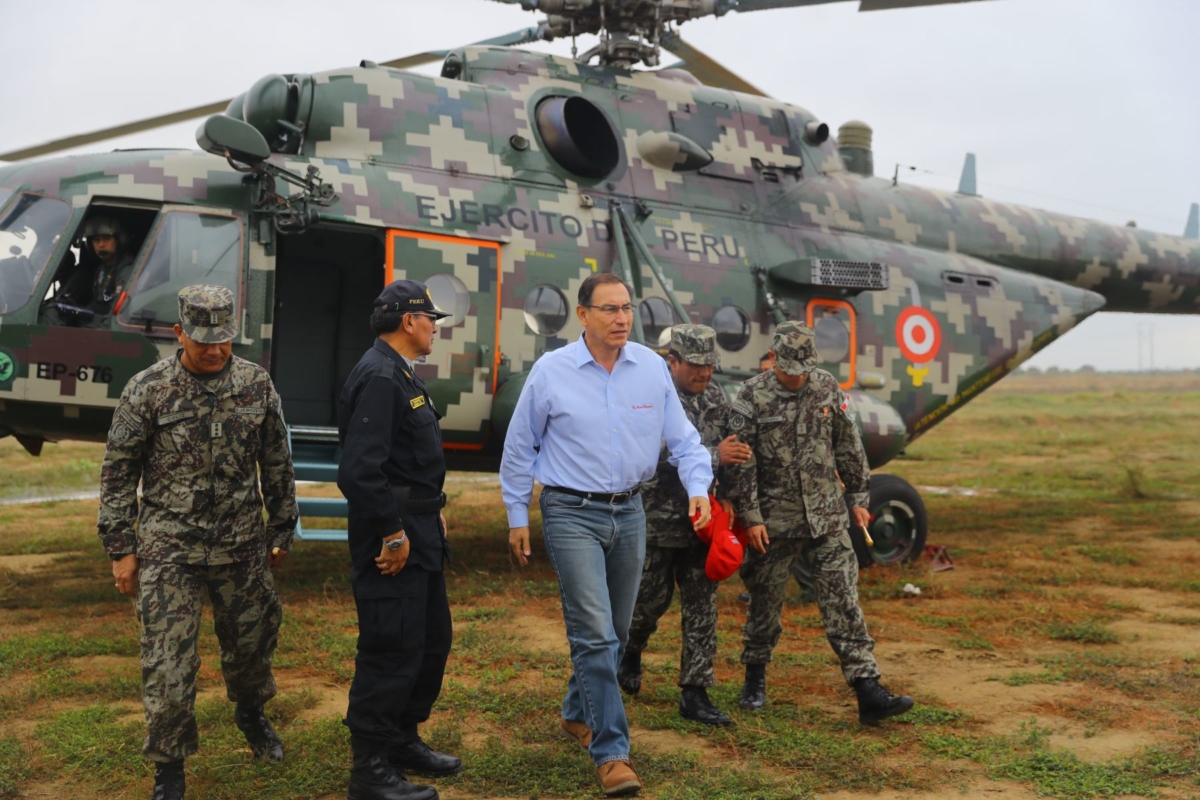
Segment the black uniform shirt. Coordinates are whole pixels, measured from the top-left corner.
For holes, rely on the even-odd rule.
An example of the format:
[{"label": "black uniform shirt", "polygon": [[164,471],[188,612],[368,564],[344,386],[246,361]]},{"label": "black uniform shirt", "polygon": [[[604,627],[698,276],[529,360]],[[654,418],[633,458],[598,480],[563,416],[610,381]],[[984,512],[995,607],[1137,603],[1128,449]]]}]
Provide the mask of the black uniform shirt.
[{"label": "black uniform shirt", "polygon": [[377,596],[387,596],[395,577],[381,575],[373,559],[380,554],[381,539],[404,529],[411,543],[408,565],[439,571],[447,551],[437,511],[413,515],[406,509],[402,493],[407,488],[413,500],[436,498],[442,493],[446,471],[438,414],[423,382],[395,350],[378,338],[349,375],[339,401],[339,436],[343,449],[336,482],[349,503],[348,535],[356,583],[365,582]]}]

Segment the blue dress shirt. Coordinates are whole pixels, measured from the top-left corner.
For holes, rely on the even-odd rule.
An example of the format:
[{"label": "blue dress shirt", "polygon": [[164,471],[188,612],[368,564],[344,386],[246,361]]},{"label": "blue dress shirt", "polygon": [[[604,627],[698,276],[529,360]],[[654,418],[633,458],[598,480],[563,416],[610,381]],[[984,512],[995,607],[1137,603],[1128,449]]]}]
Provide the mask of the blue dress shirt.
[{"label": "blue dress shirt", "polygon": [[528,508],[535,479],[543,485],[606,493],[627,491],[654,476],[662,440],[666,440],[672,466],[676,467],[690,497],[706,497],[713,480],[711,456],[683,410],[665,359],[642,345],[628,342],[620,352],[611,374],[593,358],[582,337],[577,341],[545,355],[535,363],[521,393],[507,433],[499,476],[510,527],[528,526]]}]

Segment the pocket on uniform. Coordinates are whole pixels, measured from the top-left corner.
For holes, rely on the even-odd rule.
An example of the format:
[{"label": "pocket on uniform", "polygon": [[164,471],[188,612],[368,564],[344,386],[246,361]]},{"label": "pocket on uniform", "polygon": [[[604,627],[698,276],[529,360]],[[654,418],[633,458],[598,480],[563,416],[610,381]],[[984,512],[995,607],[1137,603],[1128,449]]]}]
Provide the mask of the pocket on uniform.
[{"label": "pocket on uniform", "polygon": [[588,502],[586,498],[551,490],[543,490],[540,500],[543,509],[553,509],[558,508],[562,509],[583,508]]},{"label": "pocket on uniform", "polygon": [[434,427],[437,421],[437,416],[429,404],[424,404],[415,411],[407,415],[404,421],[404,425],[413,443],[412,452],[416,461],[423,466],[430,464],[441,457],[441,443],[440,432]]}]

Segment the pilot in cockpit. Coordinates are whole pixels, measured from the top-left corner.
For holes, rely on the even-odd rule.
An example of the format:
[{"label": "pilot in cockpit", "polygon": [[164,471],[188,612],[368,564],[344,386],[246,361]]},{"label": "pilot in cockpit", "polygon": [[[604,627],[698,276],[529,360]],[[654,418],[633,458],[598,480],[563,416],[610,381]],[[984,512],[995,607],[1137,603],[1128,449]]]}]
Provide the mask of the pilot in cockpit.
[{"label": "pilot in cockpit", "polygon": [[96,216],[87,221],[84,228],[85,244],[79,266],[65,280],[53,299],[44,304],[39,317],[39,323],[101,329],[108,328],[115,304],[128,285],[134,265],[134,256],[129,251],[128,235],[119,221],[107,216]]}]

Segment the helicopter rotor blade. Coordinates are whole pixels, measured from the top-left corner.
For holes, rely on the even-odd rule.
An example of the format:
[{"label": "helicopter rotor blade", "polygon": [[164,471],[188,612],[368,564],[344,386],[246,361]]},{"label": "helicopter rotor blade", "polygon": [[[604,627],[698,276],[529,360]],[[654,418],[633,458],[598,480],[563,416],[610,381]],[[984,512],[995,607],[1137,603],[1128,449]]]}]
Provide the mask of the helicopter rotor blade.
[{"label": "helicopter rotor blade", "polygon": [[700,50],[684,41],[676,32],[668,31],[662,37],[662,46],[681,59],[683,66],[705,85],[725,88],[733,91],[767,97],[767,93],[742,78]]},{"label": "helicopter rotor blade", "polygon": [[[71,148],[92,144],[121,136],[138,133],[177,123],[208,116],[224,111],[232,100],[228,99],[186,109],[62,138],[0,154],[0,162],[12,162],[47,155]],[[545,37],[545,29],[542,24],[476,42],[472,45],[512,46],[540,40]],[[450,50],[423,52],[380,64],[386,67],[404,69],[436,61],[445,57]]]},{"label": "helicopter rotor blade", "polygon": [[0,161],[17,161],[49,154],[70,148],[91,144],[120,136],[136,133],[221,112],[226,108],[231,101],[227,100],[220,101],[85,133],[62,138],[36,145],[0,154]]},{"label": "helicopter rotor blade", "polygon": [[[728,10],[747,12],[827,4],[837,2],[843,2],[847,0],[732,0]],[[974,2],[980,0],[861,0],[858,11],[894,10],[904,8]]]}]

